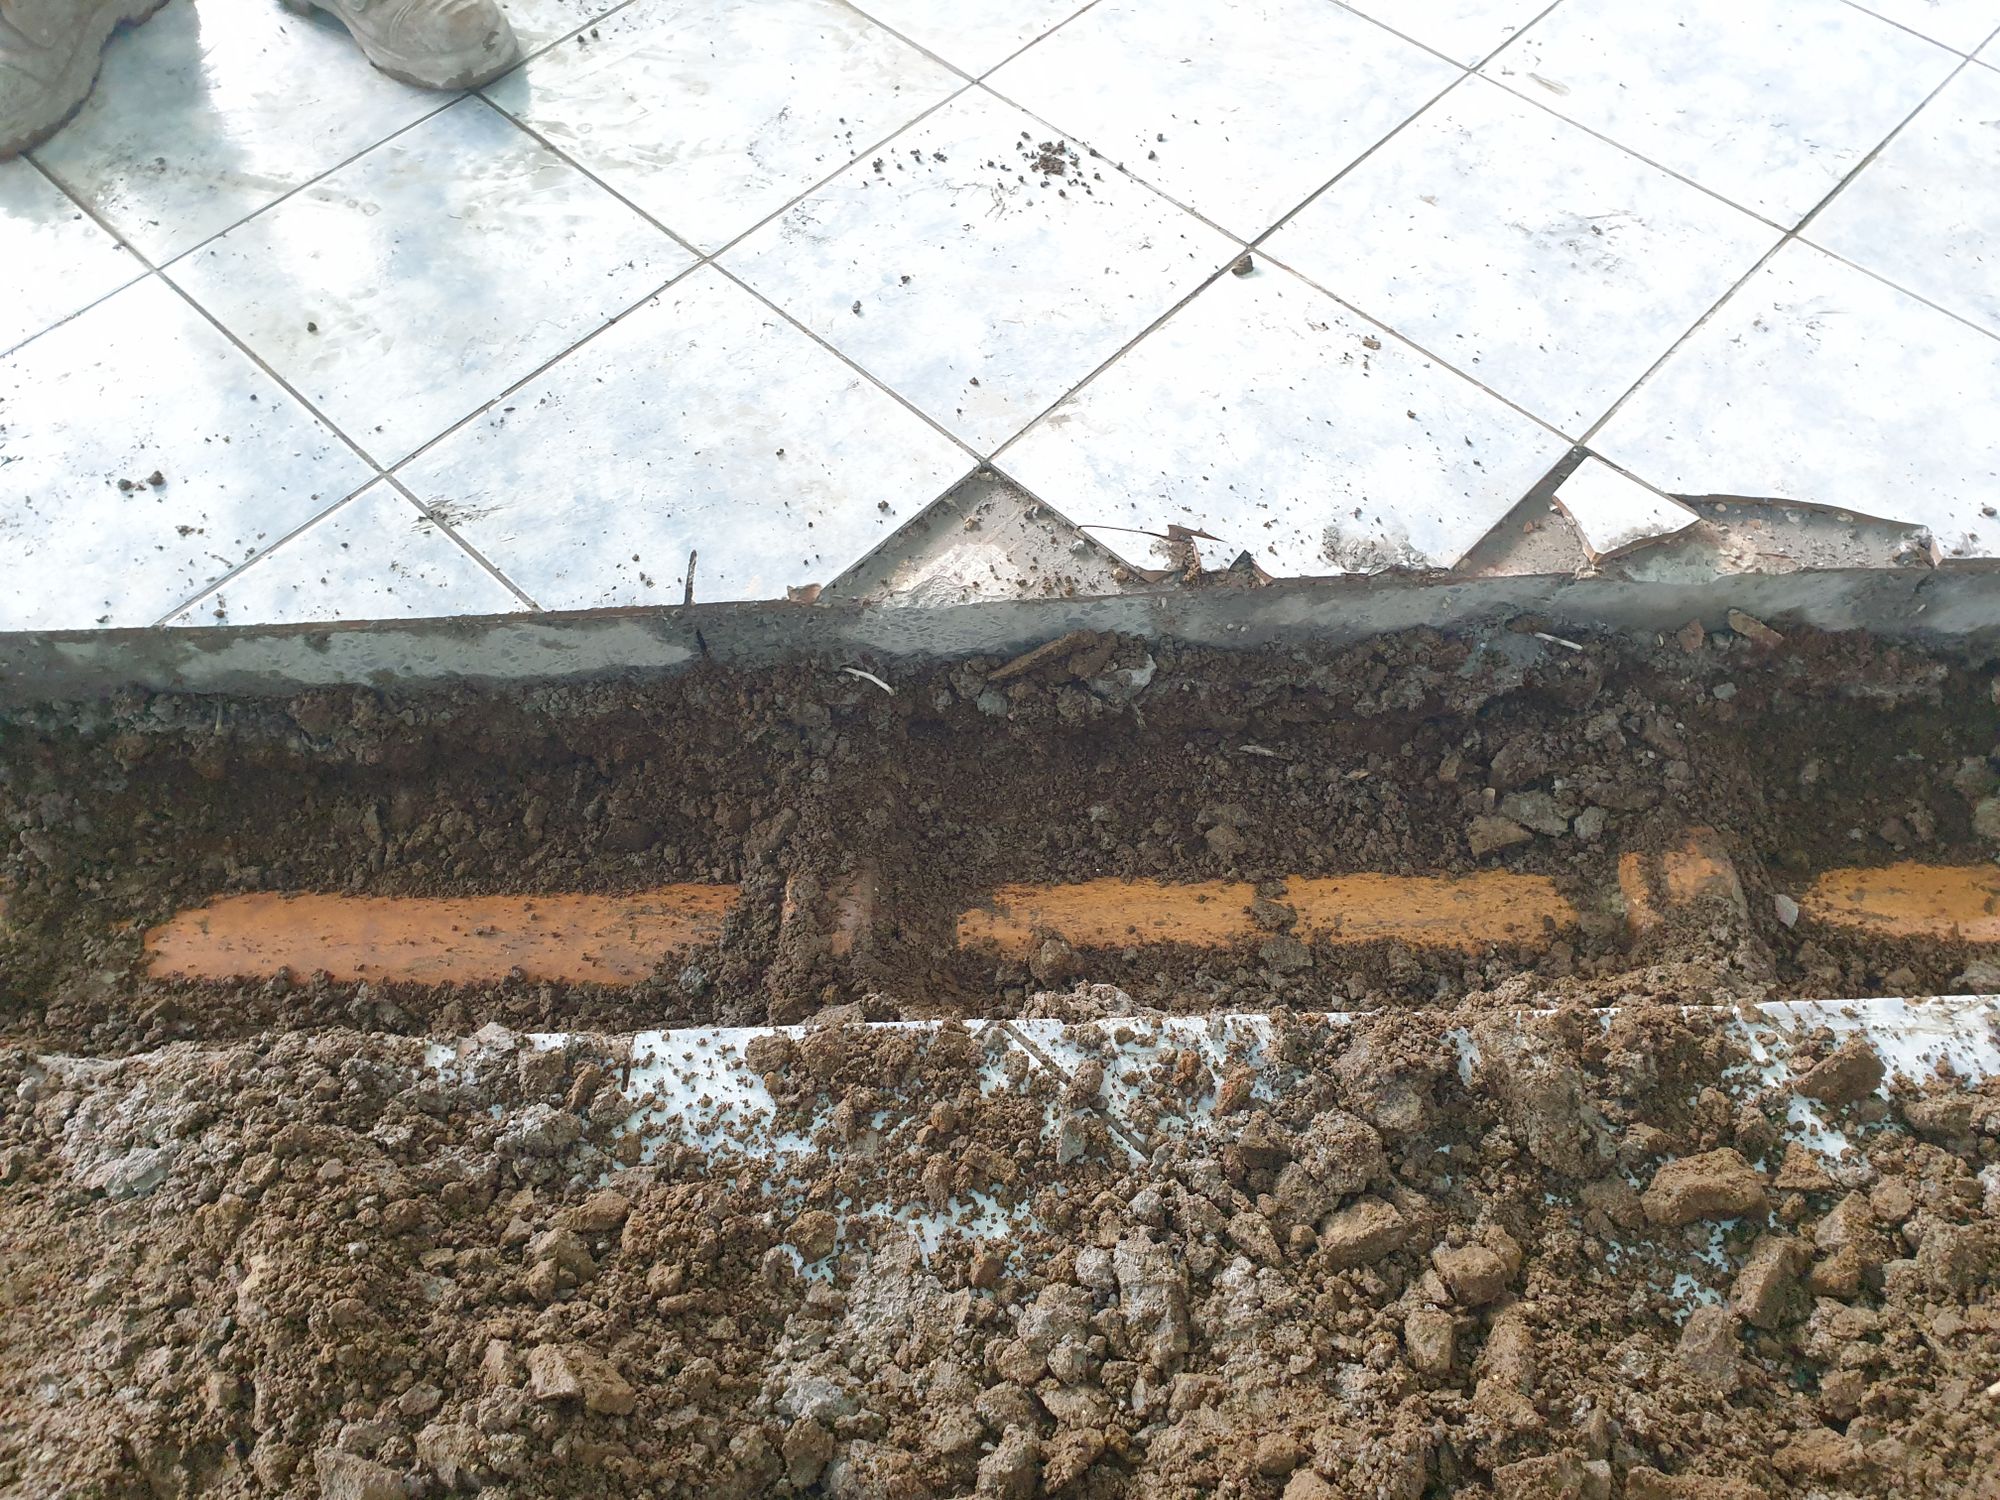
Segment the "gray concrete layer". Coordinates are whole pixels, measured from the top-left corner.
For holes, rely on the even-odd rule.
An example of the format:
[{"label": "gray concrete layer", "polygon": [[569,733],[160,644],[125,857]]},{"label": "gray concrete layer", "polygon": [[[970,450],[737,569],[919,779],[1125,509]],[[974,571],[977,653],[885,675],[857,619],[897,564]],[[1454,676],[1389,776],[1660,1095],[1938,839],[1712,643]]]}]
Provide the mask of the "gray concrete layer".
[{"label": "gray concrete layer", "polygon": [[1719,629],[1733,607],[1775,624],[1866,630],[1980,660],[2000,654],[2000,565],[1813,571],[1643,583],[1601,577],[1397,575],[1283,581],[1260,586],[1220,583],[1114,597],[1011,600],[917,609],[862,603],[766,603],[326,626],[119,630],[0,634],[0,706],[87,699],[132,689],[272,696],[341,683],[407,688],[462,683],[496,684],[678,669],[705,660],[745,666],[803,654],[892,670],[897,660],[1015,652],[1076,629],[1110,630],[1217,647],[1347,642],[1414,627],[1472,631],[1535,613],[1556,633],[1666,633],[1694,619]]}]

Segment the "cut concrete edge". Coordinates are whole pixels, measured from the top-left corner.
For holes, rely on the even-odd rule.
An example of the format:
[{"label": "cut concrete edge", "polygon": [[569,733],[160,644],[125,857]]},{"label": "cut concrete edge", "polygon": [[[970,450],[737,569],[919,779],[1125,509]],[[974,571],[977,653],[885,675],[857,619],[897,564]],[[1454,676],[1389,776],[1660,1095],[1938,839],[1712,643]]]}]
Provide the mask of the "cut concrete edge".
[{"label": "cut concrete edge", "polygon": [[1873,632],[1981,661],[2000,652],[2000,561],[1920,569],[1852,569],[1735,575],[1680,584],[1533,574],[1477,578],[1391,573],[1104,597],[999,601],[916,610],[847,603],[807,605],[769,602],[338,625],[0,633],[0,707],[90,699],[126,690],[275,695],[334,685],[402,687],[519,683],[683,669],[705,662],[747,667],[802,656],[875,663],[1014,653],[1074,630],[1101,630],[1217,648],[1343,644],[1410,628],[1479,631],[1521,614],[1537,614],[1555,632],[1640,637],[1668,633],[1695,619],[1720,630],[1733,607],[1775,624]]}]

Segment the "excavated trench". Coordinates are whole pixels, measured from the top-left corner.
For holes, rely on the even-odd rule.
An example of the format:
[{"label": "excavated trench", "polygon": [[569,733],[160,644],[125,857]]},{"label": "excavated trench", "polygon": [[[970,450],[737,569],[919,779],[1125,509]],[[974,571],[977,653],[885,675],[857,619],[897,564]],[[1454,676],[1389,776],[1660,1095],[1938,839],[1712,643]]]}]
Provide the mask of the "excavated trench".
[{"label": "excavated trench", "polygon": [[815,662],[499,692],[316,691],[287,701],[158,695],[13,713],[0,728],[0,803],[9,831],[0,970],[0,1491],[33,1495],[319,1495],[331,1500],[618,1495],[1447,1497],[1736,1500],[1799,1494],[1992,1496],[2000,1464],[2000,1048],[1990,1003],[1926,998],[1999,991],[2000,714],[1990,671],[1915,649],[1738,621],[1650,644],[1558,639],[1532,619],[1478,638],[1415,633],[1342,650],[1232,654],[1078,635],[1012,661]]}]

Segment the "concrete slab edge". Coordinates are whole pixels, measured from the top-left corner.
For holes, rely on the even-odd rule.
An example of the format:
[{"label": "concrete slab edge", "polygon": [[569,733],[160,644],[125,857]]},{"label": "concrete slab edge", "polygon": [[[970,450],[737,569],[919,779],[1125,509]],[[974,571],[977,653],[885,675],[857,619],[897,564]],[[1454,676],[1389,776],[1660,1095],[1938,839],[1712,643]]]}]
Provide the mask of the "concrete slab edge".
[{"label": "concrete slab edge", "polygon": [[1213,647],[1343,643],[1414,627],[1474,631],[1531,612],[1558,631],[1636,636],[1671,631],[1694,619],[1719,629],[1732,608],[1775,624],[1866,630],[1978,661],[2000,654],[2000,564],[1903,569],[1852,569],[1737,575],[1681,584],[1544,574],[1487,578],[1397,574],[1282,581],[1256,587],[1222,585],[1126,596],[986,602],[926,609],[784,601],[337,625],[0,633],[0,708],[90,699],[132,689],[280,696],[323,685],[421,686],[507,684],[683,669],[704,661],[749,666],[803,655],[861,663],[1015,652],[1075,629],[1107,630]]}]

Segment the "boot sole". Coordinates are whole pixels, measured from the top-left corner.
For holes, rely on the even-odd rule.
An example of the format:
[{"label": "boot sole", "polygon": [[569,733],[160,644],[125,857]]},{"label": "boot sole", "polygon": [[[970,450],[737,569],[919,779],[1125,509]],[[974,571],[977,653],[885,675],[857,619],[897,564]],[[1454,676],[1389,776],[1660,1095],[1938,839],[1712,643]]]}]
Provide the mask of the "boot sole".
[{"label": "boot sole", "polygon": [[[448,73],[444,79],[419,77],[378,60],[355,33],[348,28],[370,64],[391,78],[411,86],[436,91],[455,91],[477,89],[510,71],[521,60],[518,46],[498,62],[489,61],[483,56],[467,59],[462,71]],[[310,17],[315,11],[324,10],[337,21],[342,20],[332,9],[313,0],[279,0],[284,8],[296,14]]]},{"label": "boot sole", "polygon": [[88,40],[77,48],[50,91],[56,98],[68,100],[53,119],[34,126],[18,136],[0,140],[0,162],[22,155],[48,140],[75,116],[91,93],[101,66],[103,49],[120,29],[139,25],[163,7],[167,0],[133,0],[95,21],[101,34]]}]

